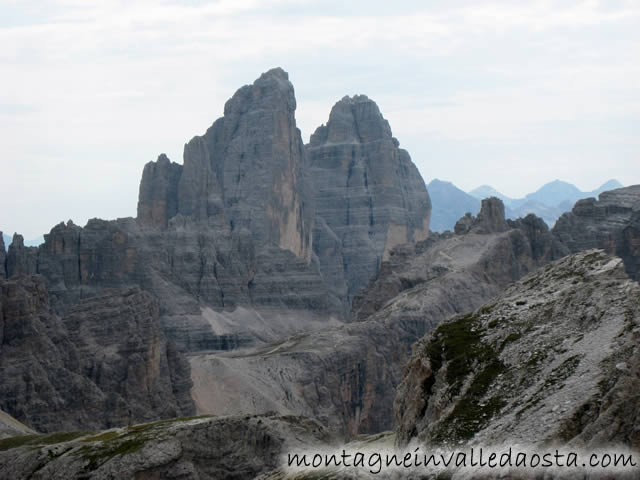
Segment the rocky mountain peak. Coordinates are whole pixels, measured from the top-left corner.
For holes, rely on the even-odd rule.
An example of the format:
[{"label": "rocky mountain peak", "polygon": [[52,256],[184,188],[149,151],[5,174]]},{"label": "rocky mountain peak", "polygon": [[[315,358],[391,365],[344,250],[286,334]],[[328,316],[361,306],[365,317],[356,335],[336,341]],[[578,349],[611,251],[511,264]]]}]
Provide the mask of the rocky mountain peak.
[{"label": "rocky mountain peak", "polygon": [[12,238],[12,244],[11,242],[10,247],[12,246],[16,248],[24,247],[24,239],[22,235],[15,232]]},{"label": "rocky mountain peak", "polygon": [[391,128],[374,101],[363,95],[343,98],[334,105],[327,123],[316,130],[307,146],[307,153],[314,190],[317,222],[314,232],[314,251],[320,260],[323,275],[339,296],[350,298],[376,274],[383,259],[387,258],[392,247],[398,244],[422,240],[428,236],[431,204],[424,181],[408,154],[391,135]]},{"label": "rocky mountain peak", "polygon": [[283,110],[292,113],[296,110],[296,102],[293,85],[289,80],[288,73],[278,66],[264,73],[251,85],[246,85],[238,90],[225,104],[224,115],[243,114],[253,109],[260,108],[266,108],[276,110]]},{"label": "rocky mountain peak", "polygon": [[312,147],[327,143],[337,144],[342,143],[365,143],[378,140],[392,138],[391,129],[388,122],[383,117],[376,103],[365,95],[356,95],[352,97],[345,96],[332,107],[328,123],[319,127],[311,137],[310,145]]}]

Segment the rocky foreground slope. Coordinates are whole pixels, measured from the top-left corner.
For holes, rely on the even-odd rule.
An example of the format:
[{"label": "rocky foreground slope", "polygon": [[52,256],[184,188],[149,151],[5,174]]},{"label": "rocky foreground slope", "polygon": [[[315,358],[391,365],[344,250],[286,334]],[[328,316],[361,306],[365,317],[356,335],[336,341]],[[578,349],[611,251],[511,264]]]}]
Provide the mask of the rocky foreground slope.
[{"label": "rocky foreground slope", "polygon": [[470,442],[487,445],[557,443],[596,448],[612,442],[636,449],[640,446],[638,422],[640,377],[640,351],[637,344],[640,331],[640,286],[629,279],[619,258],[612,257],[600,250],[590,250],[566,257],[526,277],[505,290],[498,298],[471,313],[455,317],[440,326],[415,345],[395,402],[398,440],[401,445],[415,439],[431,444]]},{"label": "rocky foreground slope", "polygon": [[333,439],[327,431],[315,421],[299,417],[263,416],[185,418],[168,420],[99,432],[78,432],[16,437],[0,441],[0,479],[7,480],[26,478],[37,480],[84,478],[97,480],[116,479],[156,480],[173,479],[251,479],[275,470],[280,466],[280,455],[297,448],[316,448],[330,444]]}]

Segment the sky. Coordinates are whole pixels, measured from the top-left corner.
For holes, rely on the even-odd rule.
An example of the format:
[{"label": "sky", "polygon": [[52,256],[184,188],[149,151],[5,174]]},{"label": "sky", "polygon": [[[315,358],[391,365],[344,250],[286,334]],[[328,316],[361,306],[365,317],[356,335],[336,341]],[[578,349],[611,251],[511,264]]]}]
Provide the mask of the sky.
[{"label": "sky", "polygon": [[510,197],[521,197],[555,178],[568,181],[588,192],[613,177],[626,185],[640,183],[640,2],[633,0],[384,1],[226,0],[139,0],[0,0],[0,231],[22,233],[27,240],[48,232],[53,225],[69,219],[83,226],[89,218],[135,217],[139,182],[144,164],[163,153],[181,164],[184,143],[202,133],[223,113],[224,102],[241,86],[253,82],[263,72],[278,65],[288,71],[297,95],[296,119],[306,143],[316,127],[327,121],[332,105],[345,95],[365,94],[376,101],[402,147],[408,150],[427,183],[435,178],[451,181],[466,191],[487,183]]}]

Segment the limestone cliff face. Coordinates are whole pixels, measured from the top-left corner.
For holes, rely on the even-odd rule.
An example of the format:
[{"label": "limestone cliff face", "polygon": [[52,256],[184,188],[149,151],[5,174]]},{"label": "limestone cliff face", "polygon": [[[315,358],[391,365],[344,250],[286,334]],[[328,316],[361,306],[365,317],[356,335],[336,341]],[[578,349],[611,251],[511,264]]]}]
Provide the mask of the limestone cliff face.
[{"label": "limestone cliff face", "polygon": [[637,339],[640,328],[640,286],[627,277],[620,259],[609,256],[601,250],[590,250],[566,257],[533,273],[505,290],[498,298],[471,313],[455,317],[441,324],[415,345],[395,402],[398,439],[402,445],[415,438],[430,444],[470,442],[484,445],[508,443],[525,445],[562,444],[595,448],[609,443],[626,445],[636,450],[640,444],[637,419],[640,358]]},{"label": "limestone cliff face", "polygon": [[300,132],[296,127],[295,116],[296,104],[293,87],[286,72],[278,68],[266,72],[252,84],[239,89],[225,105],[224,116],[216,121],[203,136],[194,137],[184,148],[184,166],[172,163],[164,156],[146,165],[141,184],[137,219],[143,224],[166,229],[170,219],[179,214],[218,228],[227,228],[232,232],[245,230],[249,232],[257,248],[276,246],[290,252],[310,263],[312,249],[313,205],[303,171],[305,154]]},{"label": "limestone cliff face", "polygon": [[375,103],[364,95],[344,98],[334,105],[327,123],[316,130],[306,148],[309,159],[310,177],[313,183],[318,221],[314,233],[314,251],[318,255],[323,274],[336,293],[350,298],[376,274],[382,261],[387,259],[390,251],[395,245],[422,240],[428,236],[431,204],[424,182],[406,151],[399,148],[399,143],[392,135],[390,127]]},{"label": "limestone cliff face", "polygon": [[21,275],[0,282],[0,408],[22,422],[39,431],[55,431],[79,428],[101,428],[125,424],[129,421],[171,417],[193,412],[193,404],[189,395],[189,369],[185,359],[166,338],[161,328],[157,303],[151,295],[136,289],[112,289],[79,301],[65,314],[59,317],[51,308],[43,277]]},{"label": "limestone cliff face", "polygon": [[598,200],[591,198],[579,200],[571,211],[562,215],[553,228],[553,233],[573,252],[591,248],[601,248],[624,259],[627,271],[632,278],[640,279],[640,236],[638,228],[638,219],[640,215],[640,184],[601,193]]}]

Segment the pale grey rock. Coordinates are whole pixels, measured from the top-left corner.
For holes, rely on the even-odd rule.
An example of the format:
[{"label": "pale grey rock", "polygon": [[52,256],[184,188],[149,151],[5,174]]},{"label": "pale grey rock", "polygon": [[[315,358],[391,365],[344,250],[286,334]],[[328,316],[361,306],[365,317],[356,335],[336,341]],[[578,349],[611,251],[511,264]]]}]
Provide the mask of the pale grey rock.
[{"label": "pale grey rock", "polygon": [[36,432],[20,422],[1,410],[0,411],[0,440],[4,438],[19,436],[24,435],[28,435],[35,434]]}]

